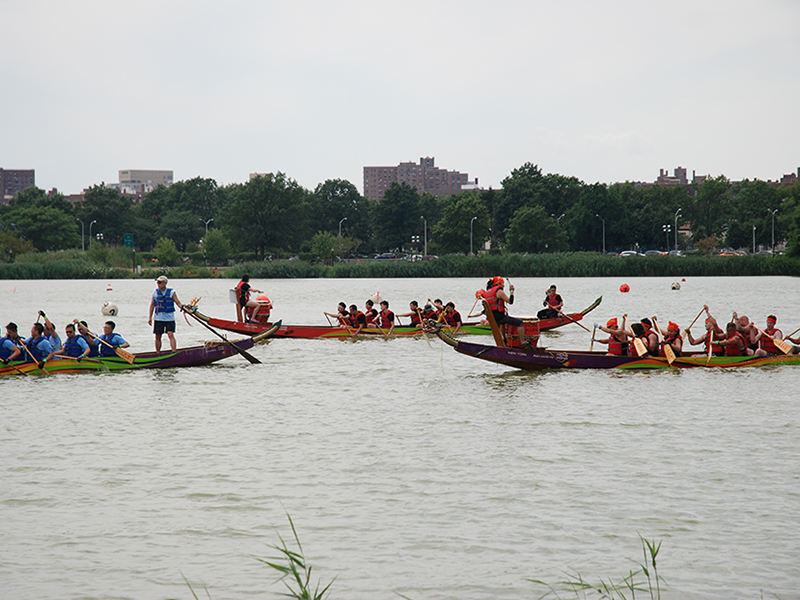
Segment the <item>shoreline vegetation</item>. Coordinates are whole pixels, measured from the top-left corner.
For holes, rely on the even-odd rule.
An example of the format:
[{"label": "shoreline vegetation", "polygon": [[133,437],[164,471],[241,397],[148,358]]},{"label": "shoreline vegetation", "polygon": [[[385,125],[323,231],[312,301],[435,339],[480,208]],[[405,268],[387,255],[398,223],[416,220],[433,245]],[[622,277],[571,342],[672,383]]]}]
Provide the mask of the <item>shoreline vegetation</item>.
[{"label": "shoreline vegetation", "polygon": [[433,260],[419,261],[362,259],[328,264],[299,260],[280,260],[242,263],[222,266],[206,266],[189,261],[179,266],[142,266],[140,273],[134,270],[134,255],[122,256],[113,260],[95,261],[79,250],[49,253],[33,253],[19,256],[15,262],[0,264],[0,280],[58,279],[154,279],[162,274],[172,278],[239,278],[245,273],[260,279],[356,278],[405,278],[486,277],[499,274],[511,277],[583,277],[790,276],[800,276],[800,257],[754,255],[725,257],[702,255],[675,256],[615,257],[590,252],[533,254],[485,254],[472,257],[449,255]]}]

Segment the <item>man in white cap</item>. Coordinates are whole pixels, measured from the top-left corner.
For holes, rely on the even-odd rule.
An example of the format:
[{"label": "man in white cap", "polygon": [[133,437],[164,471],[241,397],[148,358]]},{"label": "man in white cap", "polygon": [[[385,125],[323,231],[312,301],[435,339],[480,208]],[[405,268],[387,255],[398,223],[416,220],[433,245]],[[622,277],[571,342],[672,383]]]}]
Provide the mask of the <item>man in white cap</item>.
[{"label": "man in white cap", "polygon": [[148,324],[153,324],[155,314],[154,335],[155,333],[155,348],[157,352],[161,352],[161,340],[163,333],[167,332],[172,352],[176,351],[177,347],[176,339],[174,334],[175,330],[175,305],[182,309],[182,304],[179,300],[175,291],[167,287],[168,278],[163,275],[156,279],[158,288],[153,292],[149,309],[149,315]]}]

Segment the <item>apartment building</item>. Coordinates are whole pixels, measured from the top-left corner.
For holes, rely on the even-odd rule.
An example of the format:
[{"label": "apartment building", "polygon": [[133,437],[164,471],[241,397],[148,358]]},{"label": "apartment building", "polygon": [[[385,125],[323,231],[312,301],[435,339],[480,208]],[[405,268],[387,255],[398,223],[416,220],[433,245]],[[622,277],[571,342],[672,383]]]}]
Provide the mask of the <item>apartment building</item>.
[{"label": "apartment building", "polygon": [[421,192],[427,192],[437,196],[443,196],[459,194],[464,190],[462,186],[468,185],[468,174],[435,167],[435,157],[425,157],[420,159],[419,163],[409,162],[401,162],[397,166],[375,167],[363,167],[363,195],[368,198],[380,201],[388,187],[394,182],[405,183]]}]

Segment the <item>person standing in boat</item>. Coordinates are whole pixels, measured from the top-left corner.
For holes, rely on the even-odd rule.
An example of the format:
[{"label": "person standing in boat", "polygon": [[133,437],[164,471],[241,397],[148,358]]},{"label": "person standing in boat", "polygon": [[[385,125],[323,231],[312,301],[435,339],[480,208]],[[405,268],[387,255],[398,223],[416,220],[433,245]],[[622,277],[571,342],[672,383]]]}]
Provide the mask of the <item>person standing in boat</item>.
[{"label": "person standing in boat", "polygon": [[56,355],[64,356],[73,358],[77,358],[79,362],[90,354],[90,348],[84,336],[76,332],[74,323],[68,323],[65,328],[66,338],[63,345],[63,348],[55,352]]},{"label": "person standing in boat", "polygon": [[456,334],[462,324],[462,319],[460,313],[456,309],[454,302],[449,302],[445,305],[445,309],[443,315],[443,320],[451,329],[451,334]]},{"label": "person standing in boat", "polygon": [[116,356],[114,349],[117,348],[127,348],[131,345],[114,331],[116,324],[112,321],[107,321],[103,326],[104,334],[98,338],[98,345],[99,355],[102,357]]},{"label": "person standing in boat", "polygon": [[152,325],[155,318],[154,331],[156,352],[161,352],[162,336],[166,331],[173,352],[177,351],[177,342],[174,334],[176,325],[175,314],[175,307],[184,308],[174,290],[167,287],[168,278],[163,275],[157,278],[157,289],[153,291],[149,311],[148,325]]},{"label": "person standing in boat", "polygon": [[6,335],[0,338],[0,362],[7,364],[11,361],[17,359],[23,352],[20,342],[18,332],[18,326],[10,321],[6,327]]},{"label": "person standing in boat", "polygon": [[[250,300],[250,292],[264,293],[263,291],[251,287],[249,283],[250,278],[249,275],[245,274],[235,288],[236,290],[238,304],[241,308],[242,314],[242,319],[245,321],[255,322],[261,305],[254,300]],[[252,309],[252,314],[248,320],[247,316],[247,308]]]},{"label": "person standing in boat", "polygon": [[388,335],[392,334],[395,324],[395,314],[389,310],[389,303],[385,300],[380,301],[381,310],[378,316],[380,328],[383,330],[388,328],[387,336]]},{"label": "person standing in boat", "polygon": [[770,356],[783,355],[783,352],[778,348],[773,339],[783,339],[783,334],[776,326],[777,318],[773,315],[769,315],[766,321],[766,327],[763,332],[758,332],[757,339],[759,343],[759,348],[755,351],[754,356],[759,357],[765,357]]},{"label": "person standing in boat", "polygon": [[486,286],[486,290],[483,294],[483,298],[488,304],[497,325],[505,324],[515,326],[522,326],[524,322],[520,319],[512,317],[507,314],[506,305],[513,305],[514,301],[514,292],[515,288],[511,283],[509,286],[509,294],[504,293],[504,279],[498,276],[489,280]]},{"label": "person standing in boat", "polygon": [[543,302],[544,309],[539,311],[537,315],[539,319],[548,319],[558,317],[563,306],[563,301],[561,296],[557,292],[557,288],[554,283],[546,292],[546,296]]}]

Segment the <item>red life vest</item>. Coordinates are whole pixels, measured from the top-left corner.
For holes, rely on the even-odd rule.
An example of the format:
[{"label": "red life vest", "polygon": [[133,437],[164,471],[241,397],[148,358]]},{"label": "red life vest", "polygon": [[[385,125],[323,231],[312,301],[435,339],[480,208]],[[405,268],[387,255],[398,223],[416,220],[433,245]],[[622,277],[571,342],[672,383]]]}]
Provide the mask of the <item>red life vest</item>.
[{"label": "red life vest", "polygon": [[[711,335],[711,331],[708,331],[704,337],[704,343],[705,353],[708,354]],[[725,354],[724,347],[717,347],[712,350],[712,355],[721,356]]]},{"label": "red life vest", "polygon": [[456,310],[451,313],[444,312],[444,320],[447,325],[451,326],[455,326],[462,322],[460,314]]},{"label": "red life vest", "polygon": [[628,356],[628,341],[622,342],[613,335],[611,335],[608,345],[609,353],[613,355]]},{"label": "red life vest", "polygon": [[[668,338],[665,337],[663,342],[660,345],[660,350],[659,355],[663,357],[666,356],[665,349],[664,351],[664,346],[670,344],[677,339],[680,339],[682,342],[682,337],[679,335],[675,335],[675,336]],[[673,347],[673,351],[676,356],[681,356],[681,351],[675,351]]]},{"label": "red life vest", "polygon": [[[765,334],[760,339],[760,348],[769,353],[774,354],[782,354],[782,353],[772,339],[768,338]],[[770,335],[774,337],[778,333],[780,333],[782,337],[782,333],[778,328],[774,328],[771,330],[764,330],[765,333]]]},{"label": "red life vest", "polygon": [[485,292],[483,296],[484,300],[486,301],[493,312],[505,313],[505,301],[497,296],[498,291],[502,290],[502,287],[498,286],[494,286]]},{"label": "red life vest", "polygon": [[741,349],[733,345],[725,346],[725,356],[747,356],[747,351],[748,343],[746,338],[742,334],[736,331],[733,338],[726,338],[729,339],[734,339],[738,337],[742,343]]},{"label": "red life vest", "polygon": [[359,311],[355,314],[351,314],[349,319],[351,327],[353,327],[358,328],[360,324],[359,321],[359,317],[364,317],[364,313],[360,311]]},{"label": "red life vest", "polygon": [[392,326],[394,319],[394,312],[386,310],[388,311],[381,311],[380,315],[380,326],[383,328],[388,328]]},{"label": "red life vest", "polygon": [[419,325],[421,321],[420,317],[420,313],[417,309],[417,311],[414,311],[411,315],[411,325],[414,326]]},{"label": "red life vest", "polygon": [[546,300],[547,305],[552,308],[557,307],[561,300],[558,294],[552,295],[554,296],[547,295]]},{"label": "red life vest", "polygon": [[[249,283],[244,281],[240,281],[235,288],[237,292],[237,297],[241,306],[246,305],[249,300],[250,296],[249,290],[250,288]],[[248,286],[246,290],[241,290],[244,285]]]},{"label": "red life vest", "polygon": [[367,324],[371,324],[375,322],[377,319],[379,315],[378,311],[376,309],[372,308],[365,313],[365,316]]}]

